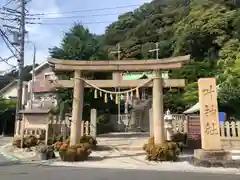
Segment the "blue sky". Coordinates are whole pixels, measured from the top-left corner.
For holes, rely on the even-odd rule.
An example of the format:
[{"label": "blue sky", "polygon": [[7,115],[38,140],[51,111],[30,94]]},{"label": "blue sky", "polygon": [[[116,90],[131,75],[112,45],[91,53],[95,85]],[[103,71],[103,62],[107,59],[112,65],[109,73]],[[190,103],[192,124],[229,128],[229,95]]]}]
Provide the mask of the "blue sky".
[{"label": "blue sky", "polygon": [[[86,0],[73,0],[69,1],[63,0],[32,0],[27,7],[30,14],[45,14],[43,15],[32,16],[36,18],[29,21],[34,22],[43,23],[41,24],[26,25],[28,26],[26,28],[29,33],[28,33],[26,41],[31,41],[36,44],[37,50],[37,62],[40,63],[46,60],[48,56],[48,48],[59,45],[64,33],[68,31],[74,22],[78,21],[82,22],[85,26],[89,28],[91,32],[98,34],[104,33],[106,26],[117,19],[120,14],[133,10],[142,4],[146,2],[150,2],[152,0]],[[26,44],[25,64],[31,64],[32,59],[33,49],[31,44]],[[0,39],[0,56],[4,58],[8,57],[12,54],[8,50],[4,44],[2,39]],[[0,62],[0,71],[3,71],[12,67],[6,64],[7,63]],[[2,7],[8,0],[0,0],[0,6]],[[8,63],[15,65],[16,63],[16,59],[11,59]],[[0,21],[0,27],[7,22]],[[101,10],[89,11],[95,9],[102,9],[105,8],[105,10]],[[114,8],[116,7],[123,7],[121,8]],[[81,12],[75,12],[77,11],[83,11]],[[0,13],[0,17],[2,16]]]}]

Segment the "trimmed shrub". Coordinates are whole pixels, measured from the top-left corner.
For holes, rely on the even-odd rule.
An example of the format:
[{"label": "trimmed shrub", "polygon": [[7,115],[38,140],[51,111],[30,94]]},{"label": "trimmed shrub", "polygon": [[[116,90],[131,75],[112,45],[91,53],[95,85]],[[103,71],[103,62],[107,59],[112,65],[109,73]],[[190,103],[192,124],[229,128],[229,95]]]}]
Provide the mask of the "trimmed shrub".
[{"label": "trimmed shrub", "polygon": [[144,144],[143,148],[147,155],[146,159],[150,161],[174,161],[178,160],[178,157],[180,153],[180,150],[177,143],[172,141],[167,141],[162,144],[155,144],[154,139],[153,137],[149,138],[149,139],[147,144]]},{"label": "trimmed shrub", "polygon": [[[97,142],[96,138],[95,138],[91,136],[83,135],[85,136],[81,136],[79,144],[80,143],[81,144],[88,143],[86,144],[90,145],[91,150],[92,149],[96,149],[97,143]],[[69,136],[65,142],[66,144],[70,144],[70,138]]]},{"label": "trimmed shrub", "polygon": [[95,149],[97,145],[97,141],[94,137],[90,136],[87,136],[85,135],[80,138],[80,143],[88,143],[91,147],[89,148]]},{"label": "trimmed shrub", "polygon": [[34,136],[30,135],[32,136],[29,136],[25,138],[24,139],[24,147],[29,148],[37,145],[38,141],[38,139]]},{"label": "trimmed shrub", "polygon": [[[23,140],[23,148],[29,148],[37,145],[39,141],[38,138],[35,137],[35,136],[29,135],[31,136],[24,137]],[[16,147],[21,148],[21,138],[19,137],[14,137],[12,141],[12,145]]]},{"label": "trimmed shrub", "polygon": [[66,140],[65,142],[68,144],[70,144],[70,135]]},{"label": "trimmed shrub", "polygon": [[59,152],[60,158],[64,161],[71,161],[69,162],[76,161],[82,161],[87,160],[89,156],[91,153],[91,148],[90,150],[91,145],[88,143],[82,143],[78,144],[70,146],[66,144],[64,144],[60,147]]}]

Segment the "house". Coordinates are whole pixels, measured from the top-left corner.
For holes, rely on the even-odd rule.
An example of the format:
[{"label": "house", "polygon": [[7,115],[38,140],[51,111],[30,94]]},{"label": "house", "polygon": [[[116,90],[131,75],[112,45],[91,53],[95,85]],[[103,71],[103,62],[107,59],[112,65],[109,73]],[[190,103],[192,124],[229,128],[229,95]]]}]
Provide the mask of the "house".
[{"label": "house", "polygon": [[[18,94],[18,80],[14,80],[8,84],[0,90],[0,96],[4,97],[2,98],[11,99],[16,99]],[[29,97],[28,88],[28,82],[23,82],[23,92],[22,99],[23,105],[27,103],[28,95]]]},{"label": "house", "polygon": [[[34,132],[39,131],[47,136],[46,137],[46,138],[50,135],[51,131],[49,130],[51,125],[51,127],[53,127],[53,123],[52,125],[48,124],[51,119],[51,110],[57,103],[55,93],[55,88],[53,84],[48,80],[52,80],[56,77],[51,67],[48,63],[47,61],[46,61],[34,69],[35,78],[34,79],[29,81],[28,84],[28,93],[33,92],[33,99],[28,98],[27,107],[26,105],[24,109],[19,112],[21,113],[23,118],[24,124],[20,125],[17,125],[16,128],[15,135],[19,135],[22,127],[24,130],[24,135],[28,135]],[[54,124],[58,127],[56,128],[59,129],[58,124]],[[29,72],[32,74],[33,72],[34,71]]]},{"label": "house", "polygon": [[[33,82],[32,81],[32,80],[28,82],[29,90],[32,86],[33,83],[33,99],[35,102],[42,101],[46,101],[44,102],[50,101],[54,103],[52,104],[56,104],[56,100],[54,84],[53,84],[48,80],[52,80],[56,78],[55,73],[53,72],[51,67],[47,61],[45,61],[37,67],[35,68],[34,72],[35,74],[35,78]],[[30,72],[32,75],[33,71]]]}]

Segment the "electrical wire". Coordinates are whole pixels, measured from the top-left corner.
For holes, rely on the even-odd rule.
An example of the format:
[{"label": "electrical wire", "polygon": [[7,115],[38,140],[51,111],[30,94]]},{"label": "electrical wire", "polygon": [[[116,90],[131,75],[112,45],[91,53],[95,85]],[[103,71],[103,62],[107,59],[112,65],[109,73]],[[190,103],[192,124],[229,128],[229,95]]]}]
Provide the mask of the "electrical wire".
[{"label": "electrical wire", "polygon": [[18,59],[18,57],[12,49],[9,44],[11,44],[12,47],[18,52],[19,52],[16,47],[12,45],[12,44],[6,35],[2,30],[0,27],[0,34],[4,42],[13,55]]},{"label": "electrical wire", "polygon": [[56,19],[64,19],[79,18],[94,17],[108,16],[121,15],[118,13],[112,13],[108,14],[99,14],[81,15],[71,16],[55,17],[35,17],[37,18],[33,17],[34,18],[30,17],[26,17],[27,20],[41,20]]},{"label": "electrical wire", "polygon": [[[34,22],[28,22],[27,20],[26,24],[34,24],[43,25],[47,25],[51,26],[54,25],[52,26],[57,25],[69,25],[74,24],[72,22],[66,23],[53,23],[47,22],[49,23]],[[107,21],[101,21],[99,22],[79,22],[81,24],[85,25],[94,24],[109,24],[113,22]],[[74,23],[78,23],[78,22],[76,22]]]},{"label": "electrical wire", "polygon": [[0,57],[0,62],[7,61],[15,56],[11,56],[7,58],[4,58]]},{"label": "electrical wire", "polygon": [[7,6],[14,2],[16,0],[10,0],[7,2],[6,3],[3,7]]},{"label": "electrical wire", "polygon": [[16,67],[16,66],[9,63],[8,62],[9,59],[13,57],[12,55],[11,57],[10,57],[6,59],[5,59],[1,57],[0,58],[0,62],[3,62],[12,67]]},{"label": "electrical wire", "polygon": [[140,4],[136,5],[132,5],[120,6],[112,7],[100,8],[94,9],[78,10],[69,11],[58,13],[51,12],[45,13],[40,13],[32,14],[28,14],[28,16],[37,16],[52,15],[57,15],[68,14],[77,13],[88,12],[97,11],[112,10],[125,8],[132,7],[136,7],[142,5]]}]

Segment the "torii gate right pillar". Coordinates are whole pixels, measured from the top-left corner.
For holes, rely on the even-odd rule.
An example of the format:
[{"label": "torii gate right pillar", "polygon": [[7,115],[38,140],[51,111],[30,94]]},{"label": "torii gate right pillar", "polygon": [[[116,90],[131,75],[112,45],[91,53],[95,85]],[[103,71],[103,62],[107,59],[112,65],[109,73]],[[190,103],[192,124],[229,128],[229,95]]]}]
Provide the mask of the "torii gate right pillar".
[{"label": "torii gate right pillar", "polygon": [[162,77],[161,72],[160,70],[154,70],[153,73],[153,85],[152,92],[152,112],[153,116],[152,120],[153,126],[154,127],[153,130],[154,139],[156,144],[160,144],[164,143],[165,139],[164,132],[164,116],[163,97],[163,81]]}]

